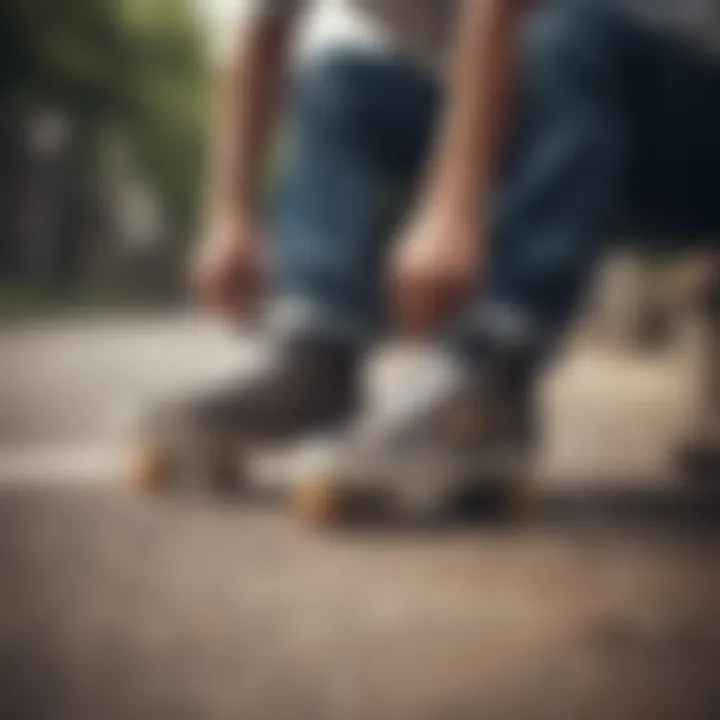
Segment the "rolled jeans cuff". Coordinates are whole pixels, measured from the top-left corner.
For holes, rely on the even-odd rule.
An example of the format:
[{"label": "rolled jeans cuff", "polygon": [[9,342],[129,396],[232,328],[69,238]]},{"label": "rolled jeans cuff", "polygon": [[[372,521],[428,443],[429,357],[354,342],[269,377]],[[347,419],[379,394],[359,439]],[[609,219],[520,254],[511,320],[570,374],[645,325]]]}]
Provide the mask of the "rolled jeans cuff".
[{"label": "rolled jeans cuff", "polygon": [[546,326],[529,312],[518,306],[502,302],[488,301],[468,311],[451,330],[446,337],[446,343],[454,350],[471,357],[494,351],[543,356],[548,352],[552,341],[552,333]]},{"label": "rolled jeans cuff", "polygon": [[270,306],[264,319],[263,326],[271,336],[282,338],[305,337],[336,343],[360,350],[374,340],[376,332],[373,327],[325,303],[312,299],[299,296],[283,296],[276,299]]}]

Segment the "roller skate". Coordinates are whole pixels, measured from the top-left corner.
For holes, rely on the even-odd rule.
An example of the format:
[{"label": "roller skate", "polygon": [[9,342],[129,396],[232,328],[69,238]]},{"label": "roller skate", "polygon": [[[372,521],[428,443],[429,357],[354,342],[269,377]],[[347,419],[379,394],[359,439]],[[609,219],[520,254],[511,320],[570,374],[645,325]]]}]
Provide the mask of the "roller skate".
[{"label": "roller skate", "polygon": [[341,439],[309,446],[293,489],[293,508],[297,516],[313,526],[339,523],[366,512],[428,520],[479,500],[499,518],[515,518],[527,513],[533,493],[532,473],[536,442],[536,421],[530,365],[524,359],[502,354],[471,364],[443,351],[422,359],[415,371],[404,378],[397,391],[390,393],[364,417],[352,425]]},{"label": "roller skate", "polygon": [[137,489],[148,493],[217,494],[234,493],[248,489],[248,458],[256,451],[282,444],[302,434],[338,425],[344,422],[355,406],[355,353],[343,345],[310,337],[295,337],[271,342],[262,361],[254,364],[234,380],[215,388],[160,402],[138,423],[133,451],[127,473],[130,484]]}]

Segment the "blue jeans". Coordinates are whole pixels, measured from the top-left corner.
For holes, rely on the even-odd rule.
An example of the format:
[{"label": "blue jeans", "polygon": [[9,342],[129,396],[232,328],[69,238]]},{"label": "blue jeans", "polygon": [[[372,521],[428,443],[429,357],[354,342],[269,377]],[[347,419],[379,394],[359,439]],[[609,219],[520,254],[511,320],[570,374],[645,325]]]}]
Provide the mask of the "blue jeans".
[{"label": "blue jeans", "polygon": [[[720,235],[720,199],[715,186],[720,170],[720,63],[706,61],[674,41],[628,21],[599,0],[557,0],[527,18],[520,47],[520,102],[494,193],[486,277],[479,279],[477,297],[463,312],[459,325],[468,333],[481,332],[485,318],[498,314],[517,318],[540,337],[555,338],[572,315],[587,278],[607,241],[629,222],[689,235]],[[307,66],[298,76],[289,104],[291,138],[272,218],[278,245],[278,284],[281,295],[299,299],[364,339],[374,333],[383,322],[383,259],[387,227],[383,212],[420,177],[443,100],[443,89],[431,76],[397,58],[345,51],[326,54]]]}]

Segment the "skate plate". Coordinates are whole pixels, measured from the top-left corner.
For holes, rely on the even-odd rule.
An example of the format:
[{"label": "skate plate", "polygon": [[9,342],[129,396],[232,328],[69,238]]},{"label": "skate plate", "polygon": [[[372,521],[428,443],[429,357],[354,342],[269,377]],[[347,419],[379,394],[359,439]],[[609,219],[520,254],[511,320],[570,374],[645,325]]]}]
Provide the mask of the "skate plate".
[{"label": "skate plate", "polygon": [[137,444],[127,471],[128,484],[138,492],[160,496],[254,499],[270,500],[285,507],[302,523],[315,527],[335,526],[373,518],[392,518],[428,521],[446,516],[471,504],[486,509],[497,519],[515,520],[527,515],[535,497],[532,467],[529,457],[497,458],[482,465],[451,468],[452,472],[414,468],[366,467],[364,472],[346,473],[336,460],[334,441],[324,438],[295,443],[294,447],[281,449],[270,445],[247,447],[226,442],[202,447],[187,445],[174,446],[145,441]]},{"label": "skate plate", "polygon": [[306,445],[296,463],[290,498],[292,511],[303,522],[319,526],[343,523],[355,518],[381,515],[418,520],[437,519],[471,504],[490,511],[497,518],[518,519],[527,515],[533,503],[535,485],[532,459],[528,454],[522,455],[487,457],[480,461],[448,467],[397,466],[390,463],[367,463],[360,469],[349,470],[333,456],[331,448],[314,447]]}]

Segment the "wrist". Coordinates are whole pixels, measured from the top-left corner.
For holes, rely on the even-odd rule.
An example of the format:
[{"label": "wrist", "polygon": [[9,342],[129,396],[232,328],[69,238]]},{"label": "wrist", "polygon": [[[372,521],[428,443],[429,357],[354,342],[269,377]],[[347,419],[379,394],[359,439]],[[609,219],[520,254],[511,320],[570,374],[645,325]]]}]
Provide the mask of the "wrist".
[{"label": "wrist", "polygon": [[255,210],[253,200],[243,193],[239,194],[226,189],[222,189],[212,193],[206,206],[205,212],[207,220],[211,223],[220,220],[226,220],[241,221],[250,219],[255,217]]},{"label": "wrist", "polygon": [[213,213],[228,213],[237,212],[244,215],[251,215],[255,213],[256,199],[256,191],[255,184],[252,180],[252,175],[242,163],[225,161],[217,164],[209,177],[207,198],[208,212]]},{"label": "wrist", "polygon": [[434,222],[457,228],[462,227],[469,229],[474,228],[479,225],[481,215],[477,202],[460,202],[459,199],[442,194],[429,197],[422,205],[422,215]]},{"label": "wrist", "polygon": [[478,194],[448,184],[440,184],[430,187],[424,198],[423,206],[429,213],[439,214],[465,222],[479,218],[480,212]]}]

